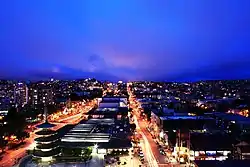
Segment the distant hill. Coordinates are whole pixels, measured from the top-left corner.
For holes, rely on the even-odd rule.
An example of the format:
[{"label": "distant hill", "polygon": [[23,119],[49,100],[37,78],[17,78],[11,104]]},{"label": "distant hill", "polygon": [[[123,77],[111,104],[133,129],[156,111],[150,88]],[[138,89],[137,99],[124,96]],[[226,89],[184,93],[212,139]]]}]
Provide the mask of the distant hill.
[{"label": "distant hill", "polygon": [[71,79],[90,78],[95,78],[102,81],[103,80],[117,81],[120,80],[118,77],[108,74],[104,72],[85,72],[81,70],[70,68],[65,67],[61,67],[59,72],[54,72],[50,70],[40,70],[24,72],[24,71],[17,74],[8,74],[8,76],[7,76],[4,74],[0,75],[0,78],[7,79],[26,80],[35,80],[33,81],[39,80],[43,80],[51,78],[58,79],[67,79],[71,80]]}]

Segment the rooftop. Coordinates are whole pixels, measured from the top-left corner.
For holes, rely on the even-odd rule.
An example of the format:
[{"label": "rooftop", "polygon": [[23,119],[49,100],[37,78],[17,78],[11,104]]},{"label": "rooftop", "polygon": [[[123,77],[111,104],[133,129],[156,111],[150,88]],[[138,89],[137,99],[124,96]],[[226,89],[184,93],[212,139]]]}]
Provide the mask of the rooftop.
[{"label": "rooftop", "polygon": [[118,99],[109,99],[103,98],[105,99],[102,99],[101,103],[118,103],[122,100]]},{"label": "rooftop", "polygon": [[62,147],[73,148],[82,148],[92,146],[94,146],[94,143],[79,142],[62,142],[64,141],[60,142],[60,146]]},{"label": "rooftop", "polygon": [[162,120],[180,120],[178,119],[192,120],[207,119],[214,119],[210,117],[197,116],[193,116],[185,115],[186,116],[182,115],[184,116],[164,116],[159,118]]},{"label": "rooftop", "polygon": [[[98,143],[98,148],[110,148],[115,149],[124,148],[128,148],[132,147],[131,141],[127,139],[126,138],[122,139],[111,138],[109,142]],[[79,147],[83,148],[86,147],[93,146],[96,144],[93,142],[64,142],[62,141],[60,145],[63,147],[67,147],[74,148]]]},{"label": "rooftop", "polygon": [[125,138],[123,139],[111,138],[111,140],[107,143],[100,143],[99,147],[102,148],[110,148],[114,149],[121,148],[128,148],[132,147],[131,141]]},{"label": "rooftop", "polygon": [[234,121],[243,123],[248,124],[250,124],[250,118],[242,116],[237,114],[223,113],[215,113],[214,115],[217,117],[230,121]]},{"label": "rooftop", "polygon": [[[114,123],[114,119],[89,119],[89,120],[82,124],[79,124],[77,125],[66,134],[62,137],[61,141],[66,142],[98,142],[96,143],[103,142],[109,142],[109,140],[111,135],[107,132],[111,132],[110,128]],[[102,133],[105,132],[107,133]]]},{"label": "rooftop", "polygon": [[102,112],[100,111],[104,112],[108,112],[112,111],[116,112],[120,109],[116,108],[110,108],[106,107],[104,108],[97,108],[96,111],[99,111]]},{"label": "rooftop", "polygon": [[41,130],[35,133],[37,135],[42,135],[40,136],[47,135],[51,135],[56,134],[56,132],[52,130],[48,129],[45,129]]},{"label": "rooftop", "polygon": [[[99,145],[104,148],[110,146],[112,147],[115,146],[114,140],[119,146],[121,146],[124,148],[122,144],[130,142],[130,140],[126,137],[128,136],[128,132],[127,132],[129,128],[123,123],[119,123],[119,121],[115,121],[114,119],[89,119],[88,121],[82,122],[73,128],[61,138],[61,141],[63,146],[76,147],[84,147],[98,143],[98,145]],[[125,135],[122,134],[127,134]],[[105,144],[102,143],[107,143]]]},{"label": "rooftop", "polygon": [[117,114],[121,113],[119,114],[126,114],[128,112],[128,108],[127,107],[123,107],[111,108],[105,107],[103,108],[93,109],[88,112],[89,115],[96,114],[103,114],[108,115]]},{"label": "rooftop", "polygon": [[191,134],[190,138],[191,144],[191,149],[193,149],[196,151],[225,151],[230,150],[232,149],[232,145],[234,142],[235,141],[234,138],[226,134],[219,134],[221,133],[213,134],[198,134],[194,133],[196,134]]},{"label": "rooftop", "polygon": [[107,118],[103,119],[90,119],[85,123],[90,124],[114,124],[115,122],[115,120],[111,118]]},{"label": "rooftop", "polygon": [[39,125],[35,126],[38,128],[42,128],[41,129],[43,128],[45,129],[48,128],[46,129],[54,127],[56,125],[46,122],[44,123],[43,123]]},{"label": "rooftop", "polygon": [[64,142],[81,142],[85,143],[87,142],[94,143],[109,142],[110,138],[110,134],[106,133],[70,133],[72,132],[68,133],[63,137],[62,137],[61,141]]}]

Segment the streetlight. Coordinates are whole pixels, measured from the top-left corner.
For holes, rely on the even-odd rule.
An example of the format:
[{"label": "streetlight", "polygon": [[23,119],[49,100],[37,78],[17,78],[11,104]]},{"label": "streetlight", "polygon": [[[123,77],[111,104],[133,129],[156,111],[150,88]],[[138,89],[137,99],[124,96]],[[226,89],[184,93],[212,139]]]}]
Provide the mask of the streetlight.
[{"label": "streetlight", "polygon": [[96,143],[93,148],[93,153],[97,153],[97,151],[98,145]]},{"label": "streetlight", "polygon": [[96,144],[95,143],[94,147],[93,147],[96,152],[97,152],[98,145]]}]

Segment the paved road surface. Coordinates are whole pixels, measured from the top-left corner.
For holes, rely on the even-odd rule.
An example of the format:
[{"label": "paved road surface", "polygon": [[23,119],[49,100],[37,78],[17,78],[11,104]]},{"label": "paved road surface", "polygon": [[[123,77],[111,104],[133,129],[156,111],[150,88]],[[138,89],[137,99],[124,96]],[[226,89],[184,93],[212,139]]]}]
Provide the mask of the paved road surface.
[{"label": "paved road surface", "polygon": [[134,121],[136,125],[137,129],[137,131],[141,134],[143,141],[141,144],[144,150],[143,151],[145,155],[148,165],[147,166],[157,167],[156,166],[166,167],[170,167],[171,165],[166,162],[166,156],[160,154],[159,150],[157,145],[152,138],[151,134],[148,132],[147,128],[147,124],[141,119],[140,118],[138,106],[139,106],[138,101],[137,101],[132,97],[132,93],[128,88],[128,92],[130,96],[130,103],[132,108],[134,112]]},{"label": "paved road surface", "polygon": [[147,125],[146,122],[142,121],[139,121],[139,123],[141,127],[142,132],[143,132],[147,139],[150,144],[151,148],[152,151],[159,165],[160,164],[168,166],[166,160],[166,156],[165,156],[161,154],[160,153],[157,145],[154,140],[153,140],[151,135],[146,128]]}]

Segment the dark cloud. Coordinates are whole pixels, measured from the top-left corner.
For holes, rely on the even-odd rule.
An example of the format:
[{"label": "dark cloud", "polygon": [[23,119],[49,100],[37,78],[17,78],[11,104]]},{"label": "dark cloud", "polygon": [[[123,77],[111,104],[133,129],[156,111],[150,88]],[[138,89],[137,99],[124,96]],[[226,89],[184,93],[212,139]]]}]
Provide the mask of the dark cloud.
[{"label": "dark cloud", "polygon": [[89,55],[88,62],[90,66],[90,71],[95,72],[93,71],[107,70],[107,68],[108,68],[106,63],[104,59],[104,58],[99,55],[95,54],[92,54],[90,57]]},{"label": "dark cloud", "polygon": [[[238,64],[246,62],[250,59],[250,0],[202,0],[198,1],[172,0],[167,1],[157,0],[153,1],[137,0],[111,0],[107,1],[99,0],[78,0],[71,2],[64,0],[56,0],[52,2],[48,0],[41,2],[24,0],[13,3],[9,1],[0,2],[0,55],[5,63],[0,69],[0,75],[5,76],[18,76],[23,75],[28,76],[29,72],[40,73],[51,73],[54,69],[53,75],[74,76],[74,72],[83,76],[96,73],[112,79],[112,76],[129,79],[160,79],[177,78],[181,75],[186,74],[184,78],[191,78],[230,77],[228,73],[231,69],[231,77],[240,77],[247,76],[247,67],[242,67],[231,62],[241,59]],[[13,66],[19,69],[20,73],[15,73]],[[76,68],[78,72],[70,70]]]},{"label": "dark cloud", "polygon": [[202,68],[197,68],[199,69],[195,70],[184,72],[171,76],[166,76],[161,79],[163,79],[175,81],[191,81],[202,80],[206,80],[231,79],[250,79],[250,70],[249,63],[250,65],[250,60],[244,59],[237,59],[239,60],[234,60],[226,62],[220,63],[215,64],[217,65],[212,65],[208,67],[206,66]]},{"label": "dark cloud", "polygon": [[58,72],[50,71],[41,71],[43,70],[37,71],[31,71],[28,73],[30,78],[36,79],[37,80],[53,78],[56,79],[73,79],[90,78],[95,78],[102,81],[107,80],[107,78],[112,81],[116,81],[120,80],[119,78],[110,74],[103,72],[87,72],[77,69],[75,69],[67,67],[60,67],[59,69],[58,67]]}]

